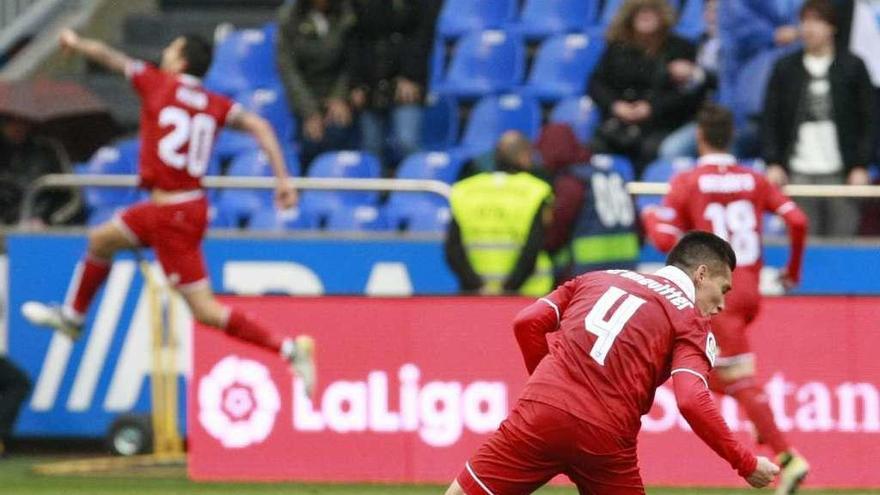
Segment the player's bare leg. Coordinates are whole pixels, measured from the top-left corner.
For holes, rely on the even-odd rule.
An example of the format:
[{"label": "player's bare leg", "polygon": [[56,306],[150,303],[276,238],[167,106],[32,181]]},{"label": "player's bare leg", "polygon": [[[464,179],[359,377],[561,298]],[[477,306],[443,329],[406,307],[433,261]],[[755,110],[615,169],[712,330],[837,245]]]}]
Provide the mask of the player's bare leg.
[{"label": "player's bare leg", "polygon": [[794,449],[790,447],[784,435],[777,427],[766,396],[763,391],[757,384],[755,377],[755,365],[754,356],[744,355],[732,360],[730,364],[718,366],[716,371],[723,393],[734,397],[743,408],[754,425],[760,443],[765,443],[771,447],[777,455],[776,460],[781,469],[776,491],[777,495],[795,494],[809,472],[809,462]]},{"label": "player's bare leg", "polygon": [[77,268],[70,285],[67,297],[63,305],[56,305],[33,301],[29,301],[23,304],[21,310],[26,319],[32,324],[51,328],[75,339],[80,335],[85,315],[93,298],[109,274],[114,255],[120,250],[136,248],[137,240],[118,223],[112,221],[103,224],[89,231],[87,252],[85,257]]},{"label": "player's bare leg", "polygon": [[314,355],[314,341],[310,336],[300,335],[293,339],[280,340],[269,332],[265,328],[238,309],[225,306],[216,299],[209,285],[206,283],[188,288],[181,291],[195,319],[202,324],[220,329],[234,337],[278,353],[289,362],[293,370],[302,380],[308,395],[312,396],[316,380],[316,373]]},{"label": "player's bare leg", "polygon": [[453,481],[453,482],[445,493],[445,495],[466,495],[464,491],[463,490],[456,480],[456,481]]}]

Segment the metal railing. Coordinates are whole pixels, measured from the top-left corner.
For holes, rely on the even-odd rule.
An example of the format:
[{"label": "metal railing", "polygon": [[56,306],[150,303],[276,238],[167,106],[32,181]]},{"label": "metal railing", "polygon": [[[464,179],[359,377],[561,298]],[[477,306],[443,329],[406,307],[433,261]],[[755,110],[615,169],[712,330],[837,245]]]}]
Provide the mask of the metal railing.
[{"label": "metal railing", "polygon": [[[436,194],[448,199],[451,193],[451,186],[441,181],[433,180],[380,179],[324,178],[307,178],[293,177],[288,180],[294,187],[304,190],[382,191],[403,192],[423,192]],[[137,175],[91,175],[69,174],[49,174],[41,177],[32,183],[23,200],[21,215],[21,221],[32,219],[36,197],[42,190],[81,187],[137,187],[139,179]],[[206,188],[239,189],[274,189],[277,183],[274,177],[249,177],[207,176],[202,179],[202,185]]]},{"label": "metal railing", "polygon": [[[440,195],[448,200],[451,193],[451,186],[445,182],[433,180],[325,178],[304,178],[294,177],[289,179],[290,183],[299,189],[307,190],[383,191],[402,192],[425,192]],[[40,191],[51,189],[82,187],[137,187],[139,178],[135,175],[102,175],[50,174],[41,177],[32,183],[23,200],[21,220],[32,219],[35,200]],[[880,185],[857,186],[845,185],[786,185],[783,192],[792,197],[861,198],[880,198]],[[202,179],[203,186],[207,188],[238,189],[273,189],[277,183],[274,177],[249,177],[207,176]],[[662,195],[668,193],[669,183],[630,182],[627,187],[630,193],[636,195]]]}]

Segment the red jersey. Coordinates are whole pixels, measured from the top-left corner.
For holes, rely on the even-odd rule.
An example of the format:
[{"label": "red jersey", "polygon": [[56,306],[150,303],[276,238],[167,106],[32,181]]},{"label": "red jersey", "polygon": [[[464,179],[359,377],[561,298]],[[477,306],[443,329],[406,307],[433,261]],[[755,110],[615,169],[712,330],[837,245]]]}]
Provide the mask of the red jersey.
[{"label": "red jersey", "polygon": [[[709,329],[708,320],[700,316],[694,305],[695,289],[689,277],[676,267],[666,267],[652,276],[619,269],[589,273],[567,282],[541,301],[555,309],[559,330],[547,335],[549,353],[535,369],[522,395],[523,399],[542,402],[561,409],[599,428],[625,436],[635,436],[640,428],[640,417],[651,409],[656,388],[668,380],[672,373],[683,372],[699,376],[705,382],[717,352],[714,337]],[[538,351],[536,359],[544,357]]]},{"label": "red jersey", "polygon": [[239,106],[227,98],[207,91],[201,87],[198,79],[191,76],[166,73],[151,64],[136,60],[126,68],[126,74],[142,101],[141,120],[140,178],[142,188],[176,191],[197,189],[201,187],[200,180],[208,167],[216,135]]},{"label": "red jersey", "polygon": [[669,192],[664,200],[664,207],[647,210],[645,216],[646,230],[656,246],[663,251],[669,251],[685,231],[696,230],[712,232],[730,243],[737,257],[737,268],[735,273],[741,276],[748,272],[752,272],[749,278],[757,283],[762,265],[762,238],[764,213],[772,213],[782,216],[788,226],[792,249],[788,269],[789,276],[795,280],[799,279],[806,232],[806,217],[796,204],[763,176],[748,168],[737,165],[734,156],[723,154],[702,156],[696,169],[677,174],[671,182]]}]

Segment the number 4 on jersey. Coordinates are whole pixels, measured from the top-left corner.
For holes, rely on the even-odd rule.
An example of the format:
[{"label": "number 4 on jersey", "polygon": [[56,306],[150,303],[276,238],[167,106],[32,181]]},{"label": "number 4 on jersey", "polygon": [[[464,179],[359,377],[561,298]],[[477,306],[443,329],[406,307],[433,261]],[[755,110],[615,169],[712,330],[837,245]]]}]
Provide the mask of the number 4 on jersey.
[{"label": "number 4 on jersey", "polygon": [[[599,299],[585,318],[584,323],[586,331],[598,337],[590,352],[590,356],[599,364],[604,366],[606,357],[619,334],[635,313],[646,301],[612,285]],[[616,306],[618,307],[612,313],[608,313]]]}]

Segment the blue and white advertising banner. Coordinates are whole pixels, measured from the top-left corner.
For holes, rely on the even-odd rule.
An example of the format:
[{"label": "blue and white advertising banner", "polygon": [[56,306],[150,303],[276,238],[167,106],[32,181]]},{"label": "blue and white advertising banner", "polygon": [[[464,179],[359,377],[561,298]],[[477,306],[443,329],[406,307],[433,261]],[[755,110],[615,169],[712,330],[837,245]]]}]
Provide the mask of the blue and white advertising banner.
[{"label": "blue and white advertising banner", "polygon": [[[87,244],[83,235],[16,234],[8,237],[8,348],[11,358],[28,372],[34,383],[33,395],[20,417],[16,432],[20,436],[103,436],[117,415],[132,412],[147,412],[149,408],[150,337],[148,300],[138,265],[132,254],[118,256],[103,290],[97,295],[87,321],[85,334],[76,342],[30,326],[22,317],[19,309],[26,300],[62,302],[70,279]],[[386,240],[211,238],[204,244],[212,285],[217,292],[234,294],[347,295],[391,296],[455,294],[458,284],[444,261],[442,241]],[[807,250],[803,283],[798,294],[841,294],[880,295],[880,248],[815,246]],[[191,316],[181,303],[174,326],[181,348],[177,365],[182,378],[190,376],[192,328]],[[769,247],[764,278],[765,294],[782,293],[775,278],[787,257],[787,249]],[[645,268],[662,263],[663,256],[651,249],[644,250]],[[296,315],[291,313],[290,324],[296,326]]]}]

